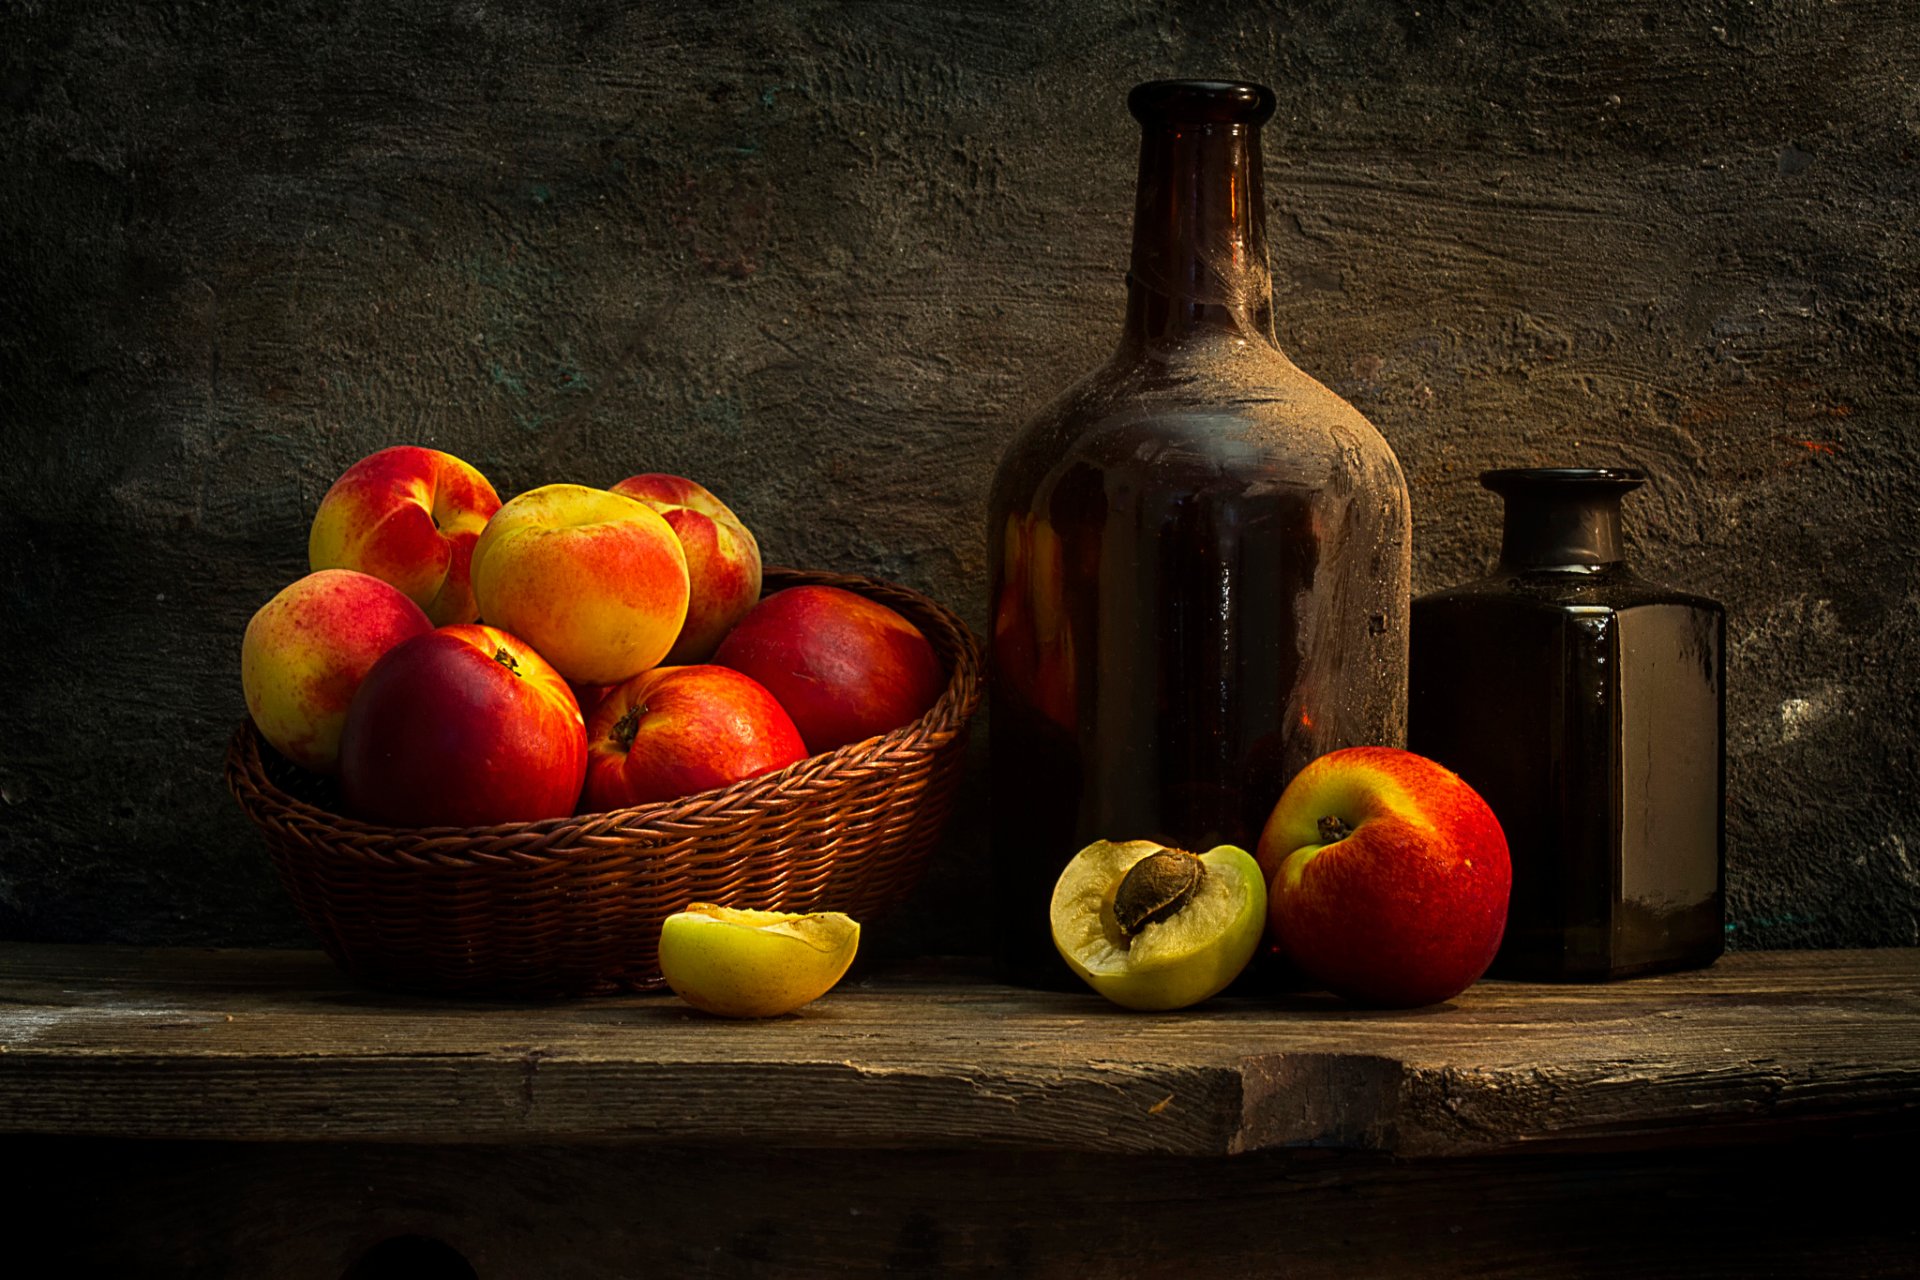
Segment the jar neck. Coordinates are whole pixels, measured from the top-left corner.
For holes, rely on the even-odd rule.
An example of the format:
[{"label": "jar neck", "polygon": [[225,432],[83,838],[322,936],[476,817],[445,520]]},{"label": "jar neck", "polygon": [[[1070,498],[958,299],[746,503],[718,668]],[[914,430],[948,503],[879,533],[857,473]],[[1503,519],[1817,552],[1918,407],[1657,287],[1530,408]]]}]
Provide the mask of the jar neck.
[{"label": "jar neck", "polygon": [[1126,337],[1131,343],[1174,344],[1206,332],[1228,332],[1274,345],[1270,269],[1265,237],[1258,124],[1236,121],[1144,119],[1128,292]]},{"label": "jar neck", "polygon": [[1488,472],[1482,476],[1482,484],[1503,496],[1505,507],[1499,568],[1518,571],[1545,570],[1591,571],[1622,563],[1625,555],[1621,514],[1622,498],[1645,482],[1643,473],[1627,469],[1592,469],[1542,468]]}]

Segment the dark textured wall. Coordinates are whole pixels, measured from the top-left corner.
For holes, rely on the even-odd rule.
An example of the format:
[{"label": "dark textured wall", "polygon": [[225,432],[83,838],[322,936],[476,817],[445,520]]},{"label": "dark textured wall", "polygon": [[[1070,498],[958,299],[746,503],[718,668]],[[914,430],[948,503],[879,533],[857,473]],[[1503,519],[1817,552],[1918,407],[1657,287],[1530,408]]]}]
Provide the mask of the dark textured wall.
[{"label": "dark textured wall", "polygon": [[[1630,510],[1644,572],[1730,605],[1730,863],[1735,946],[1920,943],[1920,801],[1915,797],[1920,609],[1920,82],[1913,77],[1920,11],[1901,3],[1234,3],[538,5],[29,3],[6,13],[0,86],[0,636],[10,669],[0,710],[0,934],[44,938],[295,942],[302,934],[218,775],[223,736],[240,712],[237,643],[250,611],[303,569],[306,522],[339,469],[385,443],[428,442],[470,459],[506,493],[560,478],[601,484],[649,468],[699,477],[748,517],[772,559],[897,577],[983,618],[983,503],[993,460],[1018,421],[1111,344],[1120,312],[1136,136],[1122,97],[1136,79],[1233,73],[1273,84],[1281,104],[1265,148],[1282,345],[1378,423],[1406,465],[1416,510],[1416,590],[1472,575],[1491,551],[1496,505],[1473,480],[1489,464],[1632,462],[1657,477]],[[878,945],[962,950],[980,942],[959,903],[983,882],[978,825],[962,824],[918,904]]]}]

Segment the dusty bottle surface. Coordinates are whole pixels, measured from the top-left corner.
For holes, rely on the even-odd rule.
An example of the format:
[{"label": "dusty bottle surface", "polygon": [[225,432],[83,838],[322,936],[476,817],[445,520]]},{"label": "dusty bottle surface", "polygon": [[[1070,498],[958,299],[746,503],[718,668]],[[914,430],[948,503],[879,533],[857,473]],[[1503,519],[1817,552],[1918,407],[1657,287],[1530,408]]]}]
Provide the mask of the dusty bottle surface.
[{"label": "dusty bottle surface", "polygon": [[1144,128],[1125,326],[1116,354],[1027,425],[1004,453],[990,504],[993,831],[999,972],[1010,981],[1047,984],[1069,979],[1051,944],[1046,913],[1053,883],[1072,854],[1091,840],[1145,838],[1200,851],[1226,841],[1251,847],[1282,788],[1307,761],[1338,746],[1404,743],[1410,527],[1405,482],[1388,444],[1358,412],[1293,365],[1275,345],[1260,179],[1259,126],[1273,111],[1273,94],[1257,85],[1164,81],[1136,87],[1128,103]]},{"label": "dusty bottle surface", "polygon": [[1413,606],[1410,746],[1459,772],[1488,802],[1506,831],[1514,867],[1507,932],[1491,973],[1538,979],[1597,980],[1710,964],[1724,946],[1724,612],[1717,603],[1640,580],[1623,561],[1620,500],[1646,477],[1628,469],[1539,469],[1488,472],[1482,480],[1507,503],[1501,560],[1486,579],[1421,597]]}]

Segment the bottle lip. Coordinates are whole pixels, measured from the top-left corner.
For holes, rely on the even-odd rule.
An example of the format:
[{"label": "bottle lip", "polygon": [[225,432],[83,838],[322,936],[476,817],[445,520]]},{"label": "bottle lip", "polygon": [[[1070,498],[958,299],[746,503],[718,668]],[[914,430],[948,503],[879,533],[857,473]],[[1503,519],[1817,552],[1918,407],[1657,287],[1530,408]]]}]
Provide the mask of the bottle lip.
[{"label": "bottle lip", "polygon": [[1258,125],[1266,121],[1274,114],[1276,99],[1272,89],[1254,82],[1201,80],[1159,80],[1138,84],[1128,94],[1128,106],[1132,115],[1144,124],[1232,123]]},{"label": "bottle lip", "polygon": [[1483,487],[1503,495],[1517,492],[1579,487],[1607,490],[1623,494],[1646,483],[1648,476],[1644,470],[1627,467],[1540,467],[1492,469],[1482,472],[1479,478]]}]

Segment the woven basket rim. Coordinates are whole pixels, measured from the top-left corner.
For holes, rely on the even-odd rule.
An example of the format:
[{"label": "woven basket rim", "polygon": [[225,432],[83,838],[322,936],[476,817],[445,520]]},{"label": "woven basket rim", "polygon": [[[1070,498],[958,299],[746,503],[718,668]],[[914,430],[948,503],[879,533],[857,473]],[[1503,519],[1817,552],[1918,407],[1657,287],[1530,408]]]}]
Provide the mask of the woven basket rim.
[{"label": "woven basket rim", "polygon": [[[512,844],[571,829],[580,838],[641,834],[690,835],[718,817],[753,809],[795,787],[831,780],[831,775],[887,763],[891,758],[935,751],[966,731],[981,699],[981,653],[978,639],[954,611],[911,587],[857,575],[769,566],[763,576],[781,586],[834,585],[891,604],[903,603],[936,622],[946,636],[927,635],[937,654],[951,657],[948,681],[933,704],[919,718],[889,732],[807,757],[782,769],[719,788],[679,798],[619,809],[478,827],[443,826],[401,827],[371,823],[326,809],[285,791],[270,775],[263,752],[264,740],[249,716],[236,723],[228,748],[228,781],[245,808],[253,807],[240,788],[241,779],[269,805],[313,825],[358,838],[450,847],[473,842]],[[925,633],[929,630],[922,619],[909,617]],[[546,857],[562,851],[549,846],[541,850]]]}]

